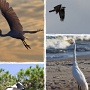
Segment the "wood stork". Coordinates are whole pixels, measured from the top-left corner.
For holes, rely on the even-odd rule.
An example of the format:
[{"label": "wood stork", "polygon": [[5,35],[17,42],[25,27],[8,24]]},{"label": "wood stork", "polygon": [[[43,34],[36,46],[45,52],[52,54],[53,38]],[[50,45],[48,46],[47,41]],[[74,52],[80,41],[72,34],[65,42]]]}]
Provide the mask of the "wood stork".
[{"label": "wood stork", "polygon": [[23,28],[17,16],[12,7],[9,7],[9,3],[7,2],[5,1],[7,0],[0,0],[0,9],[2,14],[7,21],[9,25],[10,29],[10,31],[6,34],[2,34],[2,32],[0,29],[0,36],[3,37],[9,36],[13,38],[20,39],[23,43],[23,44],[27,49],[31,49],[30,45],[28,45],[25,41],[24,33],[25,34],[26,33],[30,33],[31,34],[36,33],[40,31],[44,31],[40,29],[39,30],[31,31],[23,31]]},{"label": "wood stork", "polygon": [[12,86],[9,86],[5,89],[8,90],[24,90],[24,85],[23,87],[22,83],[19,82],[17,83]]},{"label": "wood stork", "polygon": [[72,40],[74,47],[73,57],[73,61],[72,72],[73,76],[77,82],[78,84],[78,90],[89,90],[87,81],[86,80],[84,75],[78,66],[77,60],[76,57],[76,43],[74,39],[72,39]]}]

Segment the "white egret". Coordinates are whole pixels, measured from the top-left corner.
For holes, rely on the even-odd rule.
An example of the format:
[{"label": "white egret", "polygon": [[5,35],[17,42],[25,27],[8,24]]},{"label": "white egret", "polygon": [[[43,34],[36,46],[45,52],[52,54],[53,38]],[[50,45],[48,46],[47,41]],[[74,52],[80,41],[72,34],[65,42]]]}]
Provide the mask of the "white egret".
[{"label": "white egret", "polygon": [[76,43],[74,39],[72,39],[74,47],[73,60],[72,72],[73,76],[77,82],[78,84],[78,90],[89,90],[87,81],[86,80],[84,75],[78,66],[77,60],[76,57]]},{"label": "white egret", "polygon": [[39,32],[40,31],[44,31],[40,29],[39,30],[31,31],[23,31],[23,28],[17,16],[12,7],[9,7],[9,3],[7,2],[5,1],[7,0],[0,0],[0,9],[2,14],[7,21],[9,25],[10,29],[10,31],[6,34],[2,34],[2,32],[0,29],[0,36],[3,37],[9,36],[13,38],[19,39],[23,42],[24,46],[28,49],[31,48],[30,45],[28,45],[25,41],[24,33],[25,34],[26,33],[30,33],[30,34]]}]

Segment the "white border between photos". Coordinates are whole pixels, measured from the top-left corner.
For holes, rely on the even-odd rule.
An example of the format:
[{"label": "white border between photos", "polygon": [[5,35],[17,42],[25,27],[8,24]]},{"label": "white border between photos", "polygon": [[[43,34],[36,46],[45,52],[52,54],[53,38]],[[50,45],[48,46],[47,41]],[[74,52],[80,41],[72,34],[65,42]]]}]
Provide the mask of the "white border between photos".
[{"label": "white border between photos", "polygon": [[44,64],[44,62],[0,62],[0,64]]},{"label": "white border between photos", "polygon": [[84,36],[85,35],[90,36],[90,34],[46,34],[46,36],[57,36],[61,35],[61,36],[65,35],[69,35],[80,36]]},{"label": "white border between photos", "polygon": [[46,90],[46,0],[44,0],[44,45],[43,43],[44,48],[42,49],[44,49],[43,54],[43,62],[0,62],[0,64],[43,64],[44,68],[44,90]]},{"label": "white border between photos", "polygon": [[44,90],[46,90],[46,0],[44,0]]}]

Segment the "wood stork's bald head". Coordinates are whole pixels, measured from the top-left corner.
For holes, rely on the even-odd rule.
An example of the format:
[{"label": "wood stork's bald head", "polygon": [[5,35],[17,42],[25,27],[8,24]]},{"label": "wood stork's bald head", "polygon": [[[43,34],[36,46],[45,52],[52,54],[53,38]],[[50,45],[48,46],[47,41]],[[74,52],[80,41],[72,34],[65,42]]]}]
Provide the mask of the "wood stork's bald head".
[{"label": "wood stork's bald head", "polygon": [[18,89],[23,90],[24,90],[24,87],[22,83],[18,82],[16,85]]}]

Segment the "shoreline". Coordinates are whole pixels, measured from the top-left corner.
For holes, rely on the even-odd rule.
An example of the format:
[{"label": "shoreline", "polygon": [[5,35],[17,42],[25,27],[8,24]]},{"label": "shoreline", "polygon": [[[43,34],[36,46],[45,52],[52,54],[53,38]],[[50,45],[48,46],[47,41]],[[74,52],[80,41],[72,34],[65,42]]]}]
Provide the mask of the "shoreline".
[{"label": "shoreline", "polygon": [[[77,90],[78,88],[77,83],[73,77],[72,74],[72,62],[73,58],[66,58],[68,59],[54,60],[47,60],[46,67],[46,76],[47,74],[46,79],[46,87],[47,89],[45,90]],[[77,61],[80,69],[81,69],[85,76],[87,81],[89,84],[89,90],[90,88],[90,55],[84,55],[82,56],[77,56]]]},{"label": "shoreline", "polygon": [[[79,55],[81,56],[77,56],[77,59],[90,59],[90,55]],[[70,57],[68,58],[56,60],[46,60],[47,62],[54,61],[66,60],[73,59],[73,57]]]}]

